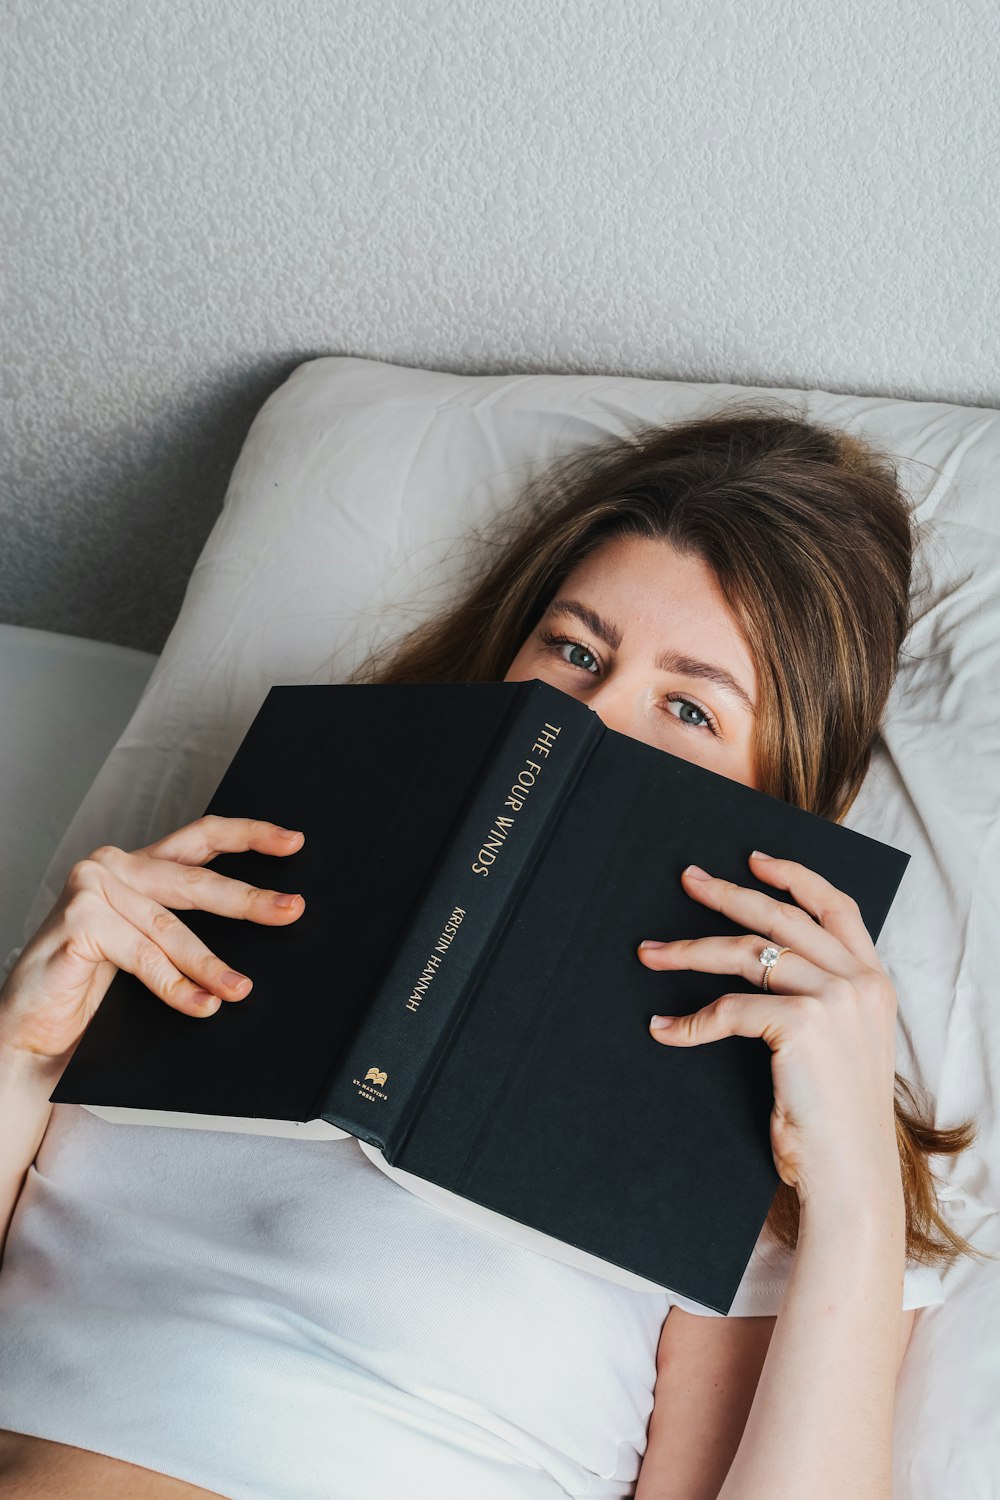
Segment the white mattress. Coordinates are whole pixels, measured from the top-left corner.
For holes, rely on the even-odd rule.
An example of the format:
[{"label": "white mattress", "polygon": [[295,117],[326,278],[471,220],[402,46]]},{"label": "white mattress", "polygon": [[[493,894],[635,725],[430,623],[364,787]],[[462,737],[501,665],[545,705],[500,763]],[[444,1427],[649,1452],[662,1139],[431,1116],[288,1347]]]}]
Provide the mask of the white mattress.
[{"label": "white mattress", "polygon": [[[677,420],[751,388],[587,376],[459,376],[347,358],[325,358],[300,366],[259,413],[234,472],[222,513],[193,572],[183,608],[132,721],[111,754],[60,845],[27,922],[31,932],[54,900],[73,861],[104,841],[135,848],[200,814],[271,684],[339,679],[359,661],[368,645],[417,622],[446,599],[466,557],[464,536],[516,493],[529,465],[644,420]],[[863,432],[891,450],[930,530],[922,557],[918,616],[867,782],[847,819],[849,825],[911,852],[911,863],[878,947],[900,995],[898,1071],[931,1092],[939,1125],[975,1116],[980,1138],[945,1175],[946,1199],[954,1226],[989,1253],[1000,1254],[1000,1010],[994,998],[1000,919],[1000,462],[1000,412],[932,403],[785,391],[806,416]],[[897,1391],[896,1500],[967,1500],[991,1494],[1000,1466],[1000,1264],[962,1261],[945,1276],[946,1303],[920,1312]]]},{"label": "white mattress", "polygon": [[128,722],[157,659],[153,655],[109,644],[23,627],[0,625],[0,957],[20,942],[25,916],[52,855],[93,779]]}]

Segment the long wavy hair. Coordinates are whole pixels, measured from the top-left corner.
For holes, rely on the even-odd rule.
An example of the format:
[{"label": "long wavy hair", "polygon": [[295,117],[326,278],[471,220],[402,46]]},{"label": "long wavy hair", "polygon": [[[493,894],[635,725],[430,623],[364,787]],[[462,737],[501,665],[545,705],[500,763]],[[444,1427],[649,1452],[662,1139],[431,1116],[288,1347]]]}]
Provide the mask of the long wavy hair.
[{"label": "long wavy hair", "polygon": [[[860,437],[804,419],[780,400],[735,400],[710,413],[673,424],[644,426],[564,455],[535,474],[485,529],[469,532],[468,572],[449,607],[370,652],[348,681],[374,683],[500,681],[564,579],[583,558],[613,537],[662,539],[709,564],[745,637],[758,676],[758,705],[751,747],[759,789],[831,820],[841,821],[861,789],[912,617],[913,565],[921,532],[891,457]],[[962,1254],[987,1258],[952,1229],[941,1212],[931,1157],[959,1155],[977,1136],[975,1121],[937,1129],[927,1096],[895,1073],[894,1110],[906,1210],[906,1255],[925,1264],[949,1264]],[[799,1206],[795,1188],[781,1182],[764,1227],[789,1250],[798,1242]]]}]

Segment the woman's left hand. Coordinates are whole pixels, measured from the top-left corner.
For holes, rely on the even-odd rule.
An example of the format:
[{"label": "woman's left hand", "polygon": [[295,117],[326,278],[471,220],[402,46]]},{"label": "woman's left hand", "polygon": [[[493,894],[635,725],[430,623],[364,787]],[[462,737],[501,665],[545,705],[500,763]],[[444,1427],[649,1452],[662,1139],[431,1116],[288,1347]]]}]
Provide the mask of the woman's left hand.
[{"label": "woman's left hand", "polygon": [[781,1180],[797,1189],[800,1200],[833,1190],[850,1190],[860,1182],[899,1180],[899,1157],[895,1131],[894,1090],[897,1001],[894,986],[883,969],[856,902],[819,875],[800,864],[755,853],[749,859],[755,877],[791,894],[797,906],[717,877],[698,878],[691,865],[682,874],[686,894],[751,931],[744,936],[724,936],[679,940],[637,950],[644,965],[655,970],[692,970],[738,976],[762,985],[761,949],[771,944],[788,949],[771,969],[767,994],[729,993],[663,1029],[650,1022],[651,1035],[664,1044],[690,1047],[729,1036],[761,1037],[771,1047],[774,1102],[771,1118],[771,1146]]}]

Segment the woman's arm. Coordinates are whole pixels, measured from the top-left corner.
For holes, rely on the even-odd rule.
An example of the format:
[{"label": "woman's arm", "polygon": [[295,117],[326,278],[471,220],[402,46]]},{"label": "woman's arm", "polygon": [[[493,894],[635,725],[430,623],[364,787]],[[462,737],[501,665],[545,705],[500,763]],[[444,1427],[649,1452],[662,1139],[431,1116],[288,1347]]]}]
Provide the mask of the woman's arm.
[{"label": "woman's arm", "polygon": [[49,1097],[66,1065],[66,1058],[53,1059],[38,1057],[0,1044],[0,1268],[10,1222],[28,1170],[34,1159],[47,1127],[52,1108]]},{"label": "woman's arm", "polygon": [[634,1500],[718,1500],[719,1491],[735,1457],[747,1421],[776,1322],[776,1315],[711,1317],[696,1314],[678,1306],[671,1306],[662,1326],[657,1349],[654,1400]]},{"label": "woman's arm", "polygon": [[[636,1490],[636,1500],[716,1500],[737,1456],[777,1323],[777,1317],[704,1317],[675,1306],[664,1320],[657,1351],[657,1376],[648,1439]],[[897,1317],[897,1345],[893,1366],[897,1377],[913,1331],[913,1307]],[[780,1312],[784,1326],[789,1322],[785,1306]],[[831,1285],[838,1286],[839,1268],[832,1276]],[[848,1254],[856,1254],[856,1242],[851,1243]]]},{"label": "woman's arm", "polygon": [[0,1260],[17,1200],[52,1114],[49,1098],[118,968],[136,975],[155,996],[182,1013],[205,1021],[225,1002],[238,1002],[251,988],[250,977],[238,978],[176,915],[177,910],[197,909],[272,926],[287,926],[301,915],[305,905],[300,895],[257,888],[202,867],[218,854],[251,850],[284,856],[300,850],[303,835],[259,820],[206,816],[131,854],[107,844],[73,866],[60,896],[38,930],[25,945],[0,990]]},{"label": "woman's arm", "polygon": [[[654,1402],[634,1500],[716,1500],[741,1443],[778,1315],[707,1317],[674,1305],[664,1321],[658,1346]],[[909,1342],[915,1315],[914,1308],[901,1312],[896,1363],[898,1372]]]},{"label": "woman's arm", "polygon": [[734,1460],[717,1500],[890,1500],[892,1489],[892,1432],[895,1383],[898,1365],[905,1248],[905,1209],[897,1160],[840,1193],[828,1192],[800,1203],[800,1228],[796,1253],[748,1419]]},{"label": "woman's arm", "polygon": [[[717,1494],[720,1500],[888,1500],[891,1495],[891,1438],[899,1323],[905,1274],[906,1212],[893,1106],[897,999],[856,903],[808,867],[753,852],[750,865],[763,881],[791,894],[794,905],[688,867],[681,876],[689,895],[747,929],[744,936],[677,940],[638,948],[643,961],[655,969],[693,969],[751,979],[764,994],[727,993],[689,1016],[651,1018],[651,1032],[663,1043],[684,1048],[734,1036],[761,1037],[770,1047],[774,1098],[770,1126],[772,1154],[780,1178],[798,1192],[799,1227],[796,1253],[759,1383],[736,1455]],[[779,950],[776,967],[761,978],[765,939]]]}]

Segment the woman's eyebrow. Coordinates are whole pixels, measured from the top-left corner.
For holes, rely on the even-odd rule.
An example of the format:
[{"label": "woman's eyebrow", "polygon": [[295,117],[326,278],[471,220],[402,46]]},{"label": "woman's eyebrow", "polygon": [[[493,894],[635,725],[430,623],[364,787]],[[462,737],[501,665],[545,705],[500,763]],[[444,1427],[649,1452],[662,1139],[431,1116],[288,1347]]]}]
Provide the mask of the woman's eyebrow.
[{"label": "woman's eyebrow", "polygon": [[[676,652],[668,651],[658,655],[653,664],[660,670],[677,673],[710,681],[740,700],[752,715],[755,711],[753,702],[738,681],[722,666]],[[613,625],[605,621],[589,606],[578,600],[560,598],[549,603],[549,611],[575,615],[605,644],[615,651],[621,644],[621,632]]]}]

